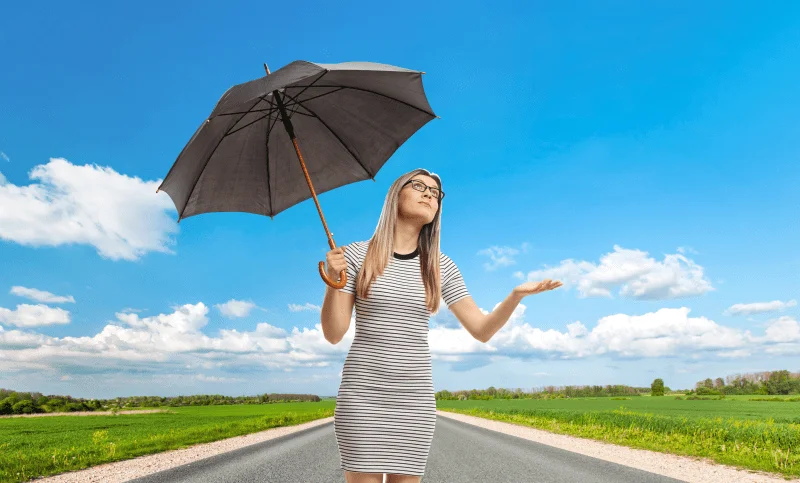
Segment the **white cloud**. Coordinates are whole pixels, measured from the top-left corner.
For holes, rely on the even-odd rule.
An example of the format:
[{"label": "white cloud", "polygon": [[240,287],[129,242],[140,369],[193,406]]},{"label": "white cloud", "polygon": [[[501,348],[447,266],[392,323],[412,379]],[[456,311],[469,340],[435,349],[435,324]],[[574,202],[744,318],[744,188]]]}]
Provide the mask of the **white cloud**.
[{"label": "white cloud", "polygon": [[232,299],[223,304],[217,304],[215,305],[223,315],[229,318],[238,318],[247,317],[255,306],[257,305],[252,302]]},{"label": "white cloud", "polygon": [[800,342],[800,325],[797,320],[787,316],[784,316],[779,318],[767,326],[765,333],[765,340],[769,342],[785,343],[788,342]]},{"label": "white cloud", "polygon": [[525,304],[519,304],[504,327],[486,344],[481,344],[462,330],[434,325],[430,332],[429,343],[435,358],[456,362],[462,360],[458,355],[487,354],[494,356],[570,359],[605,355],[624,358],[677,357],[687,354],[701,354],[703,358],[715,355],[723,357],[742,357],[750,350],[770,345],[774,342],[800,341],[800,329],[793,319],[783,320],[768,328],[766,338],[753,337],[750,332],[723,326],[705,317],[689,317],[689,308],[666,308],[640,315],[615,314],[601,318],[590,331],[580,320],[567,324],[566,331],[536,328],[524,321]]},{"label": "white cloud", "polygon": [[[598,264],[586,261],[564,260],[559,266],[528,272],[527,281],[537,281],[545,279],[560,280],[565,288],[576,287],[580,297],[611,297],[614,287],[620,287],[619,295],[644,300],[662,300],[701,295],[714,289],[711,284],[703,275],[703,268],[681,254],[665,255],[663,262],[657,261],[642,251],[625,249],[615,245],[614,252],[604,255]],[[523,274],[516,272],[515,277],[524,278]]]},{"label": "white cloud", "polygon": [[63,158],[52,158],[48,164],[36,166],[30,173],[30,179],[40,181],[23,187],[8,183],[0,185],[0,205],[7,209],[0,211],[0,239],[34,247],[73,244],[87,244],[95,247],[100,256],[113,260],[136,260],[151,251],[174,253],[168,246],[174,243],[170,236],[178,231],[177,222],[165,212],[175,209],[167,193],[155,193],[160,181],[146,181],[118,173],[111,168],[94,165],[75,166]]},{"label": "white cloud", "polygon": [[321,312],[321,307],[310,303],[307,303],[303,305],[293,304],[288,304],[288,307],[291,312],[308,311]]},{"label": "white cloud", "polygon": [[509,266],[515,264],[514,256],[518,254],[519,250],[509,247],[504,247],[492,246],[492,247],[478,251],[478,255],[486,255],[490,257],[492,263],[484,263],[484,269],[491,271],[500,267]]},{"label": "white cloud", "polygon": [[147,309],[126,308],[123,309],[119,311],[122,312],[127,312],[140,313]]},{"label": "white cloud", "polygon": [[194,379],[204,382],[226,382],[224,383],[233,382],[245,382],[247,379],[239,378],[233,378],[214,376],[208,376],[199,373],[194,376]]},{"label": "white cloud", "polygon": [[7,162],[10,162],[10,159],[6,153],[0,151],[0,158]]},{"label": "white cloud", "polygon": [[355,334],[354,320],[341,343],[333,345],[325,340],[319,323],[312,329],[294,327],[290,332],[262,321],[251,331],[239,331],[235,329],[220,329],[217,337],[208,336],[201,331],[208,323],[209,307],[201,303],[173,307],[173,312],[143,318],[136,314],[119,312],[115,314],[117,320],[109,323],[98,333],[92,336],[74,336],[56,337],[19,330],[0,330],[0,365],[9,372],[32,371],[53,371],[61,373],[86,374],[117,372],[146,372],[157,374],[174,372],[193,367],[241,372],[248,369],[258,371],[265,368],[280,371],[290,371],[295,368],[328,366],[333,362],[342,362]]},{"label": "white cloud", "polygon": [[27,298],[44,303],[67,303],[65,302],[75,303],[75,299],[71,296],[58,296],[46,291],[42,291],[37,289],[18,286],[13,286],[10,292],[12,294]]},{"label": "white cloud", "polygon": [[797,304],[796,300],[791,300],[787,302],[784,302],[777,300],[769,302],[761,302],[745,304],[735,304],[728,308],[724,313],[724,315],[750,315],[759,313],[779,311],[787,308],[796,306]]},{"label": "white cloud", "polygon": [[14,311],[6,308],[0,307],[0,322],[6,324],[21,327],[33,327],[66,324],[70,323],[70,316],[69,312],[60,308],[52,308],[48,306],[40,304],[35,305],[23,304],[19,304]]},{"label": "white cloud", "polygon": [[[78,375],[130,372],[160,374],[186,373],[191,378],[200,371],[218,370],[235,375],[249,371],[290,371],[300,368],[321,368],[343,363],[355,335],[355,315],[351,316],[350,325],[342,341],[334,346],[325,340],[321,326],[285,329],[262,321],[251,330],[220,329],[214,337],[202,332],[208,324],[209,307],[202,303],[174,307],[172,312],[146,317],[121,311],[95,335],[54,337],[30,331],[0,327],[0,365],[7,372],[50,372]],[[703,316],[691,317],[689,308],[665,308],[637,315],[617,313],[600,318],[593,326],[572,320],[562,329],[542,329],[525,320],[526,305],[519,304],[504,327],[486,345],[472,338],[463,327],[436,321],[427,335],[432,358],[453,364],[453,370],[468,370],[507,358],[528,359],[572,359],[605,356],[615,358],[638,358],[677,357],[689,362],[720,358],[740,358],[755,354],[800,354],[800,324],[793,317],[782,317],[770,322],[763,335],[755,336],[748,331],[724,326]],[[0,321],[29,328],[43,320],[32,311],[59,310],[43,306],[21,306],[14,312],[0,308]],[[220,382],[227,382],[225,373],[207,377],[221,377]]]}]

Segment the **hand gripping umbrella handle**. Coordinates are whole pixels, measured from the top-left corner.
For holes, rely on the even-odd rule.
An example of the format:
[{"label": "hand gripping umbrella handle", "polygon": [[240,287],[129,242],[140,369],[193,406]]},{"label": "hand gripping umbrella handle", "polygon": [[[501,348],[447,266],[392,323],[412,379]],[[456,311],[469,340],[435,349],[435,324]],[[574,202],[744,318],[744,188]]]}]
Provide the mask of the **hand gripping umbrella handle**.
[{"label": "hand gripping umbrella handle", "polygon": [[340,277],[340,282],[337,283],[329,278],[326,271],[324,267],[325,262],[320,261],[318,266],[320,274],[325,283],[333,288],[337,289],[341,289],[346,285],[347,279],[346,270],[342,270],[339,275]]}]

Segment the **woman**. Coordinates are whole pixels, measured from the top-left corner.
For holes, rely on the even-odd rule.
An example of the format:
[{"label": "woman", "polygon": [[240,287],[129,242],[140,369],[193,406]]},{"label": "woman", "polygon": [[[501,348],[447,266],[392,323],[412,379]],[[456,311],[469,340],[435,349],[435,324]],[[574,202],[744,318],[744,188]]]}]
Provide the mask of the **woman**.
[{"label": "woman", "polygon": [[337,281],[341,270],[347,270],[347,285],[338,291],[327,286],[321,313],[321,323],[325,339],[337,344],[348,330],[354,304],[356,309],[355,337],[345,361],[334,414],[334,428],[346,483],[381,483],[386,473],[388,483],[419,483],[424,473],[435,427],[436,411],[428,337],[429,317],[438,312],[440,297],[469,333],[478,340],[486,342],[503,326],[524,296],[561,286],[559,281],[528,282],[517,287],[490,315],[483,314],[469,294],[458,268],[448,256],[439,251],[442,190],[440,177],[423,169],[417,169],[399,177],[389,189],[376,231],[370,241],[358,241],[329,251],[326,255],[328,276]]}]

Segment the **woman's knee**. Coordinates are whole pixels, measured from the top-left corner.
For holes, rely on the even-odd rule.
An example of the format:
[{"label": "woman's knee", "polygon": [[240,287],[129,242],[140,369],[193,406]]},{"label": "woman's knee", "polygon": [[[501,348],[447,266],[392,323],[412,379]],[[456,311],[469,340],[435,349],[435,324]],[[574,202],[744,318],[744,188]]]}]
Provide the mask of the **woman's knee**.
[{"label": "woman's knee", "polygon": [[421,483],[421,477],[419,476],[400,474],[387,474],[387,478],[386,483]]},{"label": "woman's knee", "polygon": [[348,471],[344,470],[346,483],[384,483],[384,474],[380,473],[364,473]]}]

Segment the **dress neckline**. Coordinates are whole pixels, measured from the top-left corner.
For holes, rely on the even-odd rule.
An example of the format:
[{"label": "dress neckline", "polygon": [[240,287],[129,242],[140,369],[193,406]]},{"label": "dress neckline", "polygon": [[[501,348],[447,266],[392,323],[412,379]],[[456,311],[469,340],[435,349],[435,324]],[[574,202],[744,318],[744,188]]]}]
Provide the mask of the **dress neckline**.
[{"label": "dress neckline", "polygon": [[417,247],[413,252],[406,254],[399,254],[395,252],[393,252],[393,257],[397,259],[406,260],[415,258],[419,253],[419,247]]}]

